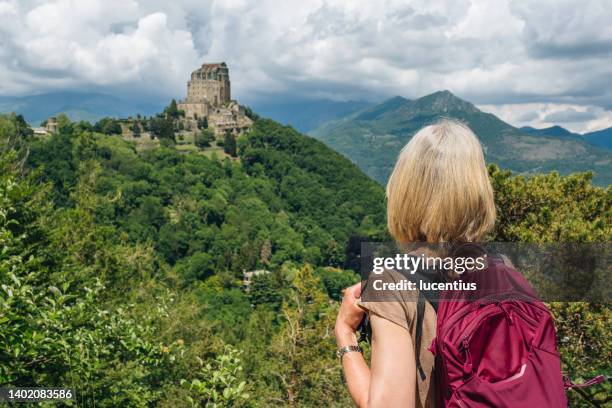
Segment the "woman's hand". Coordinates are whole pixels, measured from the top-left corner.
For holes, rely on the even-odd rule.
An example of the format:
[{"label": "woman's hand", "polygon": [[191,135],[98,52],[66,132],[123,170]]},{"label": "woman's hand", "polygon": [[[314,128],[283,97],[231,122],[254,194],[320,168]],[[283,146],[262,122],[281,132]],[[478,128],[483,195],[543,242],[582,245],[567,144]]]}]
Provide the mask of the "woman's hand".
[{"label": "woman's hand", "polygon": [[355,333],[365,314],[364,310],[357,305],[357,301],[360,297],[361,293],[361,282],[344,289],[343,298],[337,317],[335,327],[335,333],[338,346],[340,347],[348,345],[353,345],[357,343]]},{"label": "woman's hand", "polygon": [[[406,329],[373,313],[370,314],[372,327],[372,368],[370,369],[361,353],[346,353],[342,359],[342,364],[350,394],[357,407],[392,407],[400,406],[410,408],[414,408],[416,399],[416,367],[414,351],[410,334]],[[357,344],[355,332],[364,316],[365,312],[356,303],[361,294],[361,284],[357,284],[345,289],[335,325],[336,340],[339,347]]]}]

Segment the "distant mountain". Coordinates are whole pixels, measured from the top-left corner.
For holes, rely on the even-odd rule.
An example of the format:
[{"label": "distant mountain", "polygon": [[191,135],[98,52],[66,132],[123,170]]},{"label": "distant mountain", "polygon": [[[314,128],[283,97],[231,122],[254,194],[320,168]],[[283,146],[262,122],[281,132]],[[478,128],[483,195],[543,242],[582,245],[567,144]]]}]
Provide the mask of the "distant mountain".
[{"label": "distant mountain", "polygon": [[527,134],[538,135],[544,135],[569,138],[580,139],[582,138],[582,135],[570,131],[560,126],[557,125],[546,128],[540,128],[542,129],[534,128],[529,126],[521,127],[520,130]]},{"label": "distant mountain", "polygon": [[581,138],[570,135],[529,134],[501,120],[492,114],[483,112],[471,103],[457,97],[448,91],[440,91],[415,100],[396,97],[328,123],[309,133],[326,143],[351,159],[369,175],[380,182],[385,183],[401,149],[419,129],[443,117],[454,118],[464,122],[475,132],[483,144],[487,161],[496,163],[502,167],[519,173],[528,174],[556,170],[562,173],[591,170],[595,172],[595,183],[608,185],[612,182],[612,155],[607,151],[591,145]]},{"label": "distant mountain", "polygon": [[609,128],[583,134],[574,133],[560,126],[554,126],[546,128],[538,129],[527,126],[519,129],[526,133],[536,135],[545,135],[571,138],[579,140],[586,140],[589,144],[607,149],[612,149],[612,128]]},{"label": "distant mountain", "polygon": [[288,102],[264,102],[254,103],[251,107],[261,116],[270,118],[284,124],[290,125],[300,132],[308,132],[318,127],[326,122],[340,118],[371,105],[371,103],[362,101],[348,101],[342,102],[324,99],[322,100],[307,100]]},{"label": "distant mountain", "polygon": [[118,117],[125,117],[139,113],[148,116],[163,110],[163,104],[135,102],[104,94],[93,93],[57,92],[19,97],[6,97],[0,96],[0,113],[16,112],[23,115],[28,122],[35,126],[50,116],[55,116],[60,113],[65,113],[73,120],[84,120],[95,121],[105,116]]},{"label": "distant mountain", "polygon": [[583,137],[590,143],[597,146],[608,149],[612,149],[612,127],[605,129],[584,134]]}]

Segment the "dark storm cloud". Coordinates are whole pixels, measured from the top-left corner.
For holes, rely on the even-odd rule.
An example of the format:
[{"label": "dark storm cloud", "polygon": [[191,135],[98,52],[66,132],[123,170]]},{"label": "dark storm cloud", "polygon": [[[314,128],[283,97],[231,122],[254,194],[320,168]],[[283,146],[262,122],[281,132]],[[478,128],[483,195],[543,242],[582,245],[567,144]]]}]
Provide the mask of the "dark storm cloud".
[{"label": "dark storm cloud", "polygon": [[555,123],[562,123],[581,122],[589,120],[596,118],[596,116],[593,112],[589,111],[579,111],[573,108],[567,108],[567,109],[560,111],[547,114],[544,118],[545,121]]},{"label": "dark storm cloud", "polygon": [[389,0],[384,2],[327,0],[296,2],[229,0],[220,1],[182,0],[170,2],[158,0],[93,0],[75,3],[67,0],[31,1],[0,1],[0,73],[3,79],[1,94],[23,94],[57,90],[94,89],[144,98],[181,97],[190,72],[204,61],[225,60],[230,66],[234,96],[244,100],[315,98],[379,100],[397,94],[412,98],[445,88],[476,103],[498,105],[535,103],[571,105],[578,113],[588,106],[612,108],[612,28],[612,9],[605,1],[489,0]]},{"label": "dark storm cloud", "polygon": [[538,118],[539,116],[537,112],[533,111],[529,111],[522,114],[518,117],[518,121],[522,123],[523,122],[530,122]]}]

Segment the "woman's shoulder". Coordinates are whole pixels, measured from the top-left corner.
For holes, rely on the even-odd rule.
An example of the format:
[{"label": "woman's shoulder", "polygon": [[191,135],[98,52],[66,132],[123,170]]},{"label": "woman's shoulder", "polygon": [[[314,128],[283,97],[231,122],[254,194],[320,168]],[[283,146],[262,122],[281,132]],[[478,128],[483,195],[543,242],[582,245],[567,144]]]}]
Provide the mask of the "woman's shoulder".
[{"label": "woman's shoulder", "polygon": [[[379,274],[371,274],[362,284],[362,294],[360,299],[358,305],[370,312],[376,314],[410,330],[417,317],[417,305],[419,298],[418,280],[414,279],[399,272],[393,269],[389,269]],[[436,317],[434,308],[425,300],[426,304],[424,316],[424,321],[435,324]]]}]

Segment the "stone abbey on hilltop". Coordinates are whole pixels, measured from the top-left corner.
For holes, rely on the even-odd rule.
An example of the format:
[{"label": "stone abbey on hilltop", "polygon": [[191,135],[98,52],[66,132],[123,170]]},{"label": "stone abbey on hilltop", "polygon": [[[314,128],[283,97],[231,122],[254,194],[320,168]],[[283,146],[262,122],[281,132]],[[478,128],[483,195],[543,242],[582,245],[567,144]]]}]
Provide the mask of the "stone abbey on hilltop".
[{"label": "stone abbey on hilltop", "polygon": [[227,132],[240,133],[252,126],[252,121],[245,113],[245,109],[235,101],[231,99],[231,86],[229,76],[229,70],[225,62],[217,63],[204,64],[199,68],[191,73],[191,77],[187,84],[187,95],[185,99],[178,102],[177,107],[185,113],[184,121],[187,128],[197,128],[198,120],[206,119],[210,127],[219,135]]},{"label": "stone abbey on hilltop", "polygon": [[[112,126],[107,129],[97,129],[98,132],[110,134],[120,134],[125,140],[136,143],[138,149],[144,149],[160,146],[159,120],[171,121],[173,139],[178,150],[185,151],[202,149],[228,151],[233,150],[224,148],[226,140],[234,141],[231,145],[235,146],[236,137],[250,128],[254,121],[247,114],[245,108],[236,101],[231,99],[231,87],[228,68],[225,62],[205,64],[191,73],[191,77],[187,84],[187,95],[185,99],[171,103],[176,107],[171,115],[167,111],[148,118],[139,116],[124,118],[105,118],[101,120]],[[50,116],[41,127],[32,128],[36,137],[45,137],[59,130],[58,118]],[[205,144],[197,143],[198,138],[202,138],[207,133]]]}]

